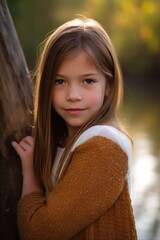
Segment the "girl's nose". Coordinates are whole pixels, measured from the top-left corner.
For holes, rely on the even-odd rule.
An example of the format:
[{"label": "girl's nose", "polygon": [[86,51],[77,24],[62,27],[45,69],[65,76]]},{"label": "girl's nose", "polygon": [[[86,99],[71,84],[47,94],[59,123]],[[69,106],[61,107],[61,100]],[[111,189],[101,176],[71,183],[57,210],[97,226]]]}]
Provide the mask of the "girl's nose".
[{"label": "girl's nose", "polygon": [[68,90],[66,94],[66,100],[69,101],[78,101],[82,100],[82,95],[79,87],[77,86],[70,86],[69,85]]}]

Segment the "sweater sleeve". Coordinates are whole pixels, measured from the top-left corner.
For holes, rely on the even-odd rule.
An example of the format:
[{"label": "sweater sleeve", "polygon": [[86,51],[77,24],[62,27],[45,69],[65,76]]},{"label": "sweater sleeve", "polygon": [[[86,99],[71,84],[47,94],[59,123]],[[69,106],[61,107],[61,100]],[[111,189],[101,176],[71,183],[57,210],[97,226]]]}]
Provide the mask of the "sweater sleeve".
[{"label": "sweater sleeve", "polygon": [[64,177],[53,191],[45,198],[39,193],[31,193],[20,200],[18,207],[18,225],[20,236],[22,240],[35,239],[45,240],[50,239],[54,239],[58,240],[65,239],[69,239],[76,235],[80,231],[93,222],[115,203],[123,188],[126,180],[128,165],[127,156],[117,144],[107,138],[96,136],[86,142],[75,149],[72,156],[71,162]]}]

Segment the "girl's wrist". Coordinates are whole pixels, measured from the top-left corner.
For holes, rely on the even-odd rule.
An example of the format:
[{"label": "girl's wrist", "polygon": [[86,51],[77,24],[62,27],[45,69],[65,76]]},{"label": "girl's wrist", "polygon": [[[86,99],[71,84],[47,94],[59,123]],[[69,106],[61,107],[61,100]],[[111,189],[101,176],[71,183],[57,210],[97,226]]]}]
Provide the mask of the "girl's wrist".
[{"label": "girl's wrist", "polygon": [[22,167],[22,174],[23,178],[27,178],[32,177],[32,178],[36,176],[35,175],[33,169],[24,170]]},{"label": "girl's wrist", "polygon": [[21,197],[22,197],[33,192],[41,192],[41,190],[37,182],[35,175],[33,171],[30,171],[23,173],[23,180],[22,193]]}]

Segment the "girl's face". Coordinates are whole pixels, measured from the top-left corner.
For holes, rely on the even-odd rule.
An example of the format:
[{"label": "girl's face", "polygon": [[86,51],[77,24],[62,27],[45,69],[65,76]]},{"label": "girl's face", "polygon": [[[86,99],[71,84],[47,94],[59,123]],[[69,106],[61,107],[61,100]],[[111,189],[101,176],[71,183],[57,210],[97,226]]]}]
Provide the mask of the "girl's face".
[{"label": "girl's face", "polygon": [[78,54],[65,57],[62,62],[57,72],[53,90],[53,98],[52,102],[54,110],[65,120],[68,130],[69,137],[82,126],[90,120],[95,116],[102,106],[104,101],[104,97],[108,95],[109,91],[109,85],[106,80],[105,77],[98,69],[85,52],[86,51],[81,50]]}]

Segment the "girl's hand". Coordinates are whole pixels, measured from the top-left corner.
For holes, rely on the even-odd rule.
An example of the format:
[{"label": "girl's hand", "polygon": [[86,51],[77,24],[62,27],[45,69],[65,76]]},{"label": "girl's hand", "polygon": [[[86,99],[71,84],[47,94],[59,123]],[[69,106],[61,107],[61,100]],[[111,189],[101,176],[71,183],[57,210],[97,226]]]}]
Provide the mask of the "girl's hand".
[{"label": "girl's hand", "polygon": [[23,138],[19,144],[18,143],[14,141],[11,143],[14,149],[15,149],[21,160],[22,165],[23,181],[22,189],[22,193],[21,197],[22,197],[32,192],[41,192],[40,188],[36,180],[33,168],[33,160],[34,146],[34,142],[33,137],[29,136],[28,136],[24,138]]},{"label": "girl's hand", "polygon": [[21,160],[22,168],[23,175],[30,172],[30,173],[33,172],[33,160],[34,146],[34,142],[33,137],[29,136],[28,136],[24,138],[18,143],[14,141],[11,143],[14,149],[15,149]]}]

